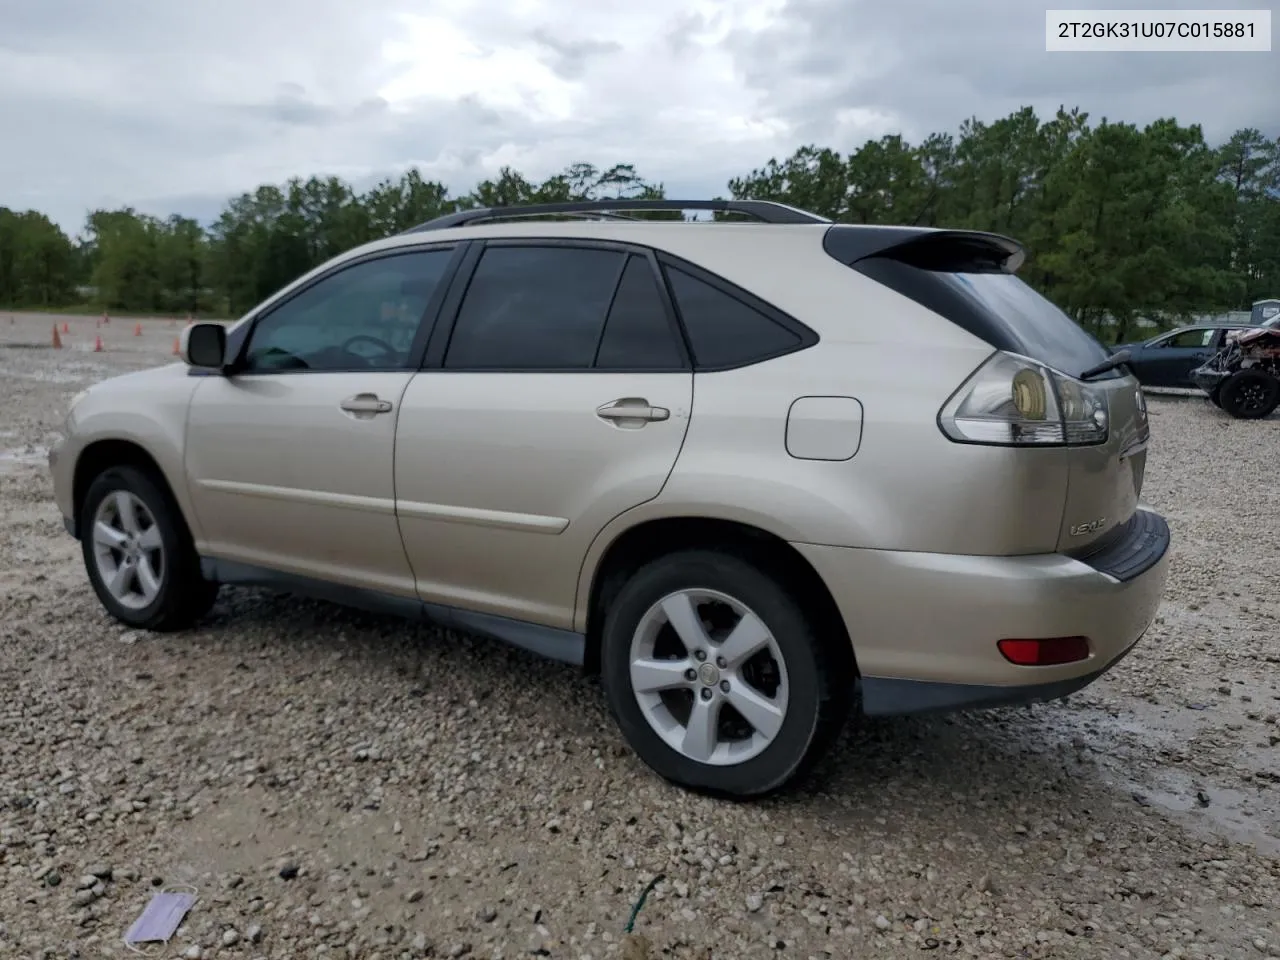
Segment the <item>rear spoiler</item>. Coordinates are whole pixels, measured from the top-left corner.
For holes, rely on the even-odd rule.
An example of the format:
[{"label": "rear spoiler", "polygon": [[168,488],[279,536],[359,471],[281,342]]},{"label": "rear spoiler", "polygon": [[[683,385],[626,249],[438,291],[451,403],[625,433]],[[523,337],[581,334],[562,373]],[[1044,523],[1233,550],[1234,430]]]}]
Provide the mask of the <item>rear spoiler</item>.
[{"label": "rear spoiler", "polygon": [[835,259],[849,266],[870,258],[892,259],[924,270],[943,272],[992,273],[996,272],[1015,273],[1025,261],[1026,253],[1023,245],[1008,237],[990,232],[910,227],[888,227],[835,225],[826,232],[823,243],[825,251]]}]

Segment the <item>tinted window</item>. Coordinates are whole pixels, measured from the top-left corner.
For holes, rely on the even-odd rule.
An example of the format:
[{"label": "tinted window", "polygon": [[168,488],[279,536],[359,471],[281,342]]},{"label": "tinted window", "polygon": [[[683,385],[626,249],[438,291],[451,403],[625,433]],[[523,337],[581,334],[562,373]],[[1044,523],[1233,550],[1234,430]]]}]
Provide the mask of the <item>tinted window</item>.
[{"label": "tinted window", "polygon": [[1164,340],[1156,346],[1179,348],[1197,348],[1207,346],[1213,341],[1216,331],[1211,329],[1184,331]]},{"label": "tinted window", "polygon": [[[1012,340],[1015,351],[1045,363],[1073,377],[1110,356],[1105,347],[1060,309],[1014,274],[994,273],[940,273],[982,306],[988,321],[1002,327],[1005,337]],[[1112,371],[1102,377],[1122,376],[1122,372]]]},{"label": "tinted window", "polygon": [[673,296],[688,335],[696,363],[703,367],[721,367],[757,361],[795,347],[801,341],[798,336],[736,298],[676,268],[666,267],[667,275]]},{"label": "tinted window", "polygon": [[614,251],[581,248],[520,246],[488,248],[482,255],[463,300],[445,360],[445,367],[475,369],[588,369],[592,365],[626,254]]},{"label": "tinted window", "polygon": [[612,304],[596,358],[596,367],[608,369],[644,369],[649,370],[678,369],[683,366],[683,356],[664,309],[658,284],[649,262],[641,256],[630,256]]},{"label": "tinted window", "polygon": [[246,370],[304,369],[309,370],[351,370],[404,367],[408,362],[411,346],[424,313],[443,276],[452,255],[452,250],[432,250],[389,256],[353,265],[321,280],[266,315],[252,330],[246,354]]}]

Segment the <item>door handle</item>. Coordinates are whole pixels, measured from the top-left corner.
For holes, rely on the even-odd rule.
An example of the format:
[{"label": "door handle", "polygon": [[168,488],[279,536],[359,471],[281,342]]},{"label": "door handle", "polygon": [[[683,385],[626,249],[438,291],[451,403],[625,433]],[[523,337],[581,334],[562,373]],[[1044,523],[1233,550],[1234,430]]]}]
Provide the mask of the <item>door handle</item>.
[{"label": "door handle", "polygon": [[380,399],[375,393],[360,393],[344,400],[339,404],[342,410],[360,417],[368,417],[392,411],[392,402]]},{"label": "door handle", "polygon": [[670,410],[663,407],[651,406],[645,398],[624,398],[602,405],[596,409],[597,416],[608,421],[643,421],[647,422],[664,421],[670,418]]}]

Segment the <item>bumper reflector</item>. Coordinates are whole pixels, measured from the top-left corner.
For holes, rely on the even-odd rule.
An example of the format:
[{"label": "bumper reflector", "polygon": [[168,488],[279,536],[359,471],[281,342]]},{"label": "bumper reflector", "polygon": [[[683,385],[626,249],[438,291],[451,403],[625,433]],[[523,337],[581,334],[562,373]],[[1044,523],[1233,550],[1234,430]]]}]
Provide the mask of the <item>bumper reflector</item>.
[{"label": "bumper reflector", "polygon": [[1086,660],[1089,655],[1089,643],[1086,637],[1060,637],[1044,639],[1003,639],[998,642],[998,647],[1003,656],[1011,663],[1021,666],[1042,666],[1064,664]]}]

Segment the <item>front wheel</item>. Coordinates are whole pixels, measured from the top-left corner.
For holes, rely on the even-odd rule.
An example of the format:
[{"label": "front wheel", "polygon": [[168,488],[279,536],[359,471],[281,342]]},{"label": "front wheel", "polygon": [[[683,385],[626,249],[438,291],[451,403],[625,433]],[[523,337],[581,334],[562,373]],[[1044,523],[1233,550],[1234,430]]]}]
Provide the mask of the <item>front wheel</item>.
[{"label": "front wheel", "polygon": [[219,586],[204,579],[200,573],[199,560],[180,512],[170,496],[150,474],[130,465],[105,469],[91,484],[82,503],[79,524],[84,562],[91,583],[102,604],[113,617],[126,625],[157,631],[176,630],[190,625],[210,610]]},{"label": "front wheel", "polygon": [[1223,410],[1233,417],[1241,419],[1261,419],[1271,414],[1280,404],[1280,381],[1265,370],[1250,368],[1238,371],[1225,380],[1219,390],[1219,404]]},{"label": "front wheel", "polygon": [[764,568],[716,551],[686,551],[659,558],[641,569],[625,584],[607,614],[602,641],[602,681],[610,708],[626,740],[646,764],[666,779],[695,791],[746,798],[777,791],[811,767],[834,739],[849,703],[843,687],[850,681],[794,593]]}]

